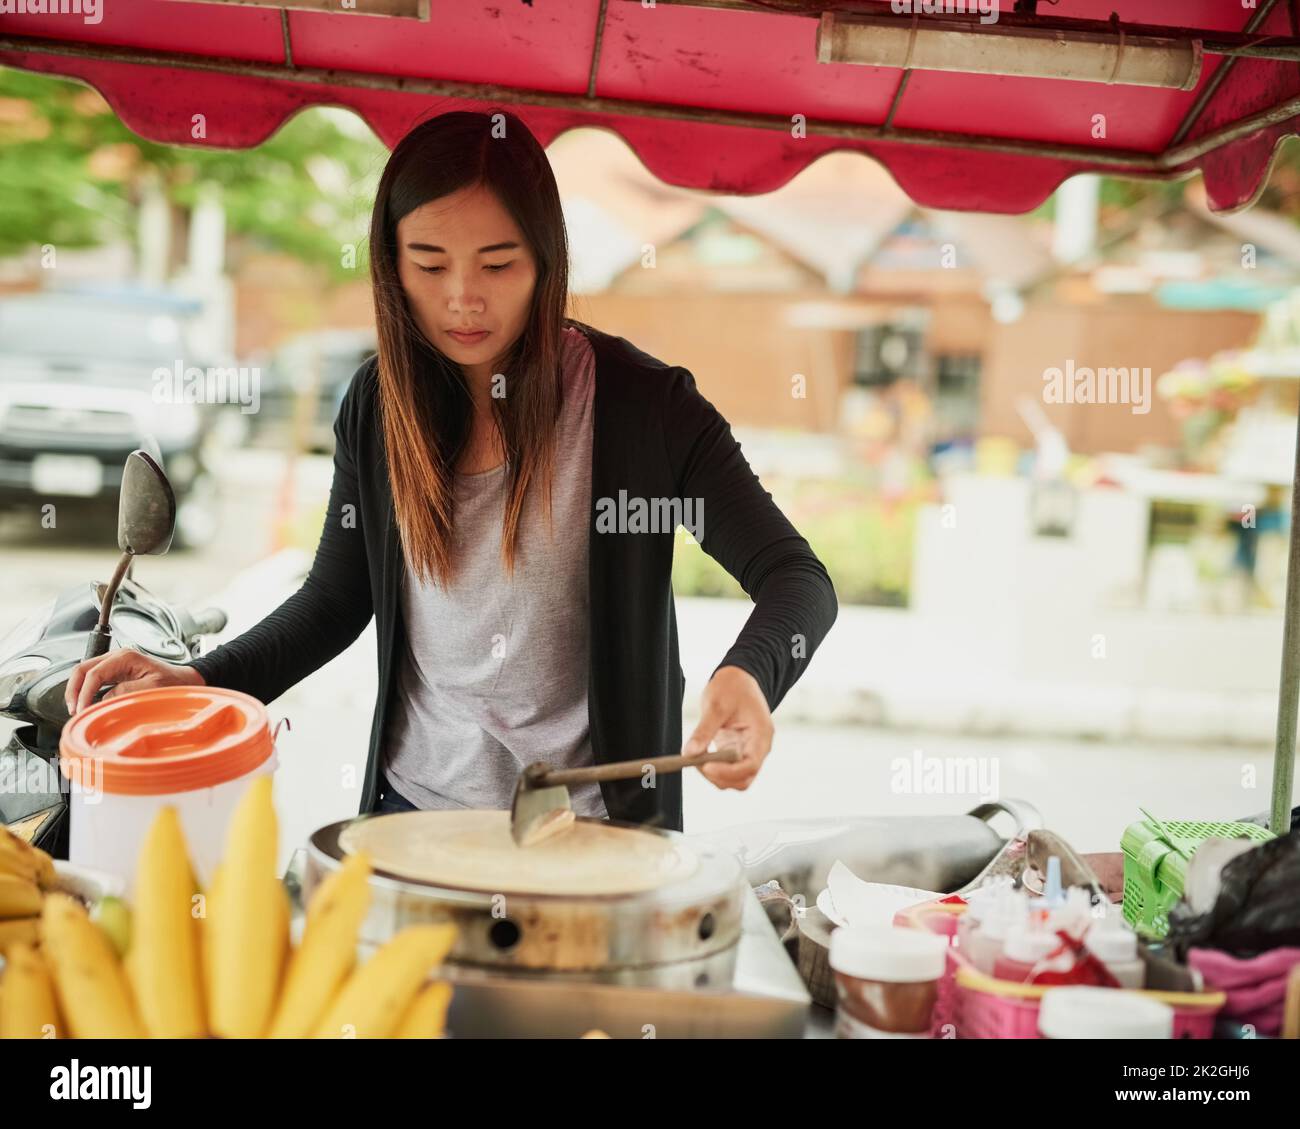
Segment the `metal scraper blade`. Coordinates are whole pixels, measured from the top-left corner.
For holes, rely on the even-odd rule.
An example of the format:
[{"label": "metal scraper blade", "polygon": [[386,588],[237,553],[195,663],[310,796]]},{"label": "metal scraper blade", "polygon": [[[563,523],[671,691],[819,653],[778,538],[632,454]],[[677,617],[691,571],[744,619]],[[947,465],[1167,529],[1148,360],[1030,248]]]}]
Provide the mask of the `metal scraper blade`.
[{"label": "metal scraper blade", "polygon": [[572,809],[568,788],[561,784],[549,785],[540,783],[549,766],[539,763],[528,766],[520,774],[515,785],[511,807],[511,835],[514,842],[521,847],[533,846],[562,832],[572,825],[576,817]]}]

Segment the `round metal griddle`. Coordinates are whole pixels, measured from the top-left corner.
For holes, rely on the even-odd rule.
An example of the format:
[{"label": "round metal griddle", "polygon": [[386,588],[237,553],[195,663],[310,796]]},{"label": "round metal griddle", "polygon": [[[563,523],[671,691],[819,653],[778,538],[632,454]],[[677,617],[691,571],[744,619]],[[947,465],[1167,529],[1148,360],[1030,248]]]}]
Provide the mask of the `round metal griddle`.
[{"label": "round metal griddle", "polygon": [[[374,866],[371,879],[372,905],[362,928],[362,947],[379,945],[409,923],[451,920],[458,928],[450,963],[530,975],[557,973],[610,976],[621,980],[623,971],[692,966],[733,949],[740,937],[743,897],[746,891],[740,862],[732,852],[712,845],[691,843],[679,833],[640,825],[580,818],[579,822],[596,823],[671,839],[693,854],[698,864],[685,876],[650,890],[626,894],[562,894],[506,893],[415,880]],[[338,840],[345,829],[367,819],[402,819],[406,813],[369,815],[328,825],[314,832],[308,841],[303,894],[308,900],[316,885],[340,866],[345,854]],[[409,813],[427,818],[432,812]]]}]

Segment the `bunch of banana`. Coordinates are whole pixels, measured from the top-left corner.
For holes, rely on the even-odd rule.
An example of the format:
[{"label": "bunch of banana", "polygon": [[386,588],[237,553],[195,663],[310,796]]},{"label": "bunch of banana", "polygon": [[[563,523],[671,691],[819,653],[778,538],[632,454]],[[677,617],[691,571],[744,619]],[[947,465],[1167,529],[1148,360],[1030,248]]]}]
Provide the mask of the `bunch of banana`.
[{"label": "bunch of banana", "polygon": [[[41,917],[40,942],[51,973],[59,1012],[66,1021],[66,1030],[56,1023],[56,1033],[78,1038],[134,1038],[145,1034],[124,968],[107,936],[90,919],[84,907],[71,896],[55,892],[46,897]],[[9,973],[6,969],[4,1002],[6,1025],[22,1026],[32,1021],[20,1011],[10,1017]]]},{"label": "bunch of banana", "polygon": [[13,835],[6,829],[0,827],[0,956],[4,956],[11,947],[17,944],[35,945],[38,935],[38,925],[44,892],[53,888],[55,881],[54,867],[50,856]]},{"label": "bunch of banana", "polygon": [[157,814],[143,842],[137,869],[130,938],[125,962],[140,1016],[148,1034],[156,1037],[187,1038],[206,1034],[205,1001],[200,972],[200,922],[197,916],[197,888],[177,812],[168,806]]},{"label": "bunch of banana", "polygon": [[341,868],[328,876],[315,893],[309,906],[302,941],[289,962],[284,983],[269,1030],[270,1037],[303,1037],[312,1033],[325,1008],[352,969],[358,934],[369,904],[369,865],[366,856],[358,854],[348,857]]},{"label": "bunch of banana", "polygon": [[430,970],[440,965],[454,941],[454,929],[448,925],[413,925],[401,931],[349,977],[331,1001],[312,1032],[317,1037],[384,1038],[399,1032],[426,1036],[436,1027],[440,1030],[448,999],[446,986],[436,984],[420,992]]},{"label": "bunch of banana", "polygon": [[278,826],[271,796],[271,778],[263,775],[252,783],[235,811],[227,833],[226,849],[212,891],[211,904],[204,907],[206,920],[203,944],[210,947],[208,975],[210,980],[209,1017],[211,1033],[221,1037],[256,1038],[266,1033],[278,993],[289,939],[286,893],[277,875]]},{"label": "bunch of banana", "polygon": [[231,819],[225,852],[206,893],[198,888],[177,814],[171,807],[160,810],[141,848],[131,912],[121,905],[97,924],[73,898],[53,892],[32,902],[30,892],[12,893],[13,905],[39,917],[31,935],[12,943],[0,988],[0,1037],[205,1037],[441,1037],[451,996],[450,984],[427,981],[451,949],[456,933],[451,925],[418,925],[402,930],[362,965],[355,965],[358,936],[369,907],[369,858],[353,854],[320,885],[308,905],[301,940],[295,949],[290,942],[290,904],[276,872],[278,830],[269,776],[252,782]]},{"label": "bunch of banana", "polygon": [[440,1036],[450,995],[449,986],[435,984],[421,991],[430,973],[441,964],[456,936],[452,926],[416,925],[399,932],[366,963],[354,968],[359,931],[369,908],[369,859],[355,854],[323,882],[309,903],[301,943],[292,951],[289,942],[289,905],[276,871],[277,835],[269,776],[253,783],[233,818],[226,850],[209,894],[203,937],[210,1029],[217,1036],[270,1037],[385,1037],[410,1029],[423,1037]]},{"label": "bunch of banana", "polygon": [[27,943],[17,942],[7,950],[3,994],[0,998],[0,1038],[38,1038],[55,1037],[64,1032],[49,966],[40,953]]}]

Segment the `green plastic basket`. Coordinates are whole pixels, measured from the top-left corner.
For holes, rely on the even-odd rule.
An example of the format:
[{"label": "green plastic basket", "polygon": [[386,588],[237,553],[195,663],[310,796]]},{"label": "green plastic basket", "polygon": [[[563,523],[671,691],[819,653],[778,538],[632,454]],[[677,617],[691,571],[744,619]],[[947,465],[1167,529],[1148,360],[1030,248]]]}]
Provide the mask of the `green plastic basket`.
[{"label": "green plastic basket", "polygon": [[1123,911],[1126,920],[1137,931],[1151,937],[1164,937],[1168,929],[1168,912],[1183,894],[1188,862],[1173,844],[1192,854],[1199,845],[1209,838],[1248,839],[1264,843],[1273,837],[1269,830],[1251,823],[1162,820],[1165,833],[1149,821],[1142,820],[1128,825],[1121,840],[1124,863]]}]

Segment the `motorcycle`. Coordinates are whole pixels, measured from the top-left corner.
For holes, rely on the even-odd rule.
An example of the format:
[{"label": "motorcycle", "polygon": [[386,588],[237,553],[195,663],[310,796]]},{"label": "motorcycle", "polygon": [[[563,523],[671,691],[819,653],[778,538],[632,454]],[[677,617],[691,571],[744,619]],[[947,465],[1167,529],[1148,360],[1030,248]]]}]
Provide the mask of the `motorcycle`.
[{"label": "motorcycle", "polygon": [[[194,613],[173,607],[150,593],[130,576],[137,556],[164,554],[170,546],[176,523],[176,498],[162,468],[146,451],[137,450],[127,457],[119,496],[118,545],[121,555],[110,581],[69,587],[0,639],[0,716],[20,723],[0,752],[0,824],[58,859],[67,859],[71,818],[67,782],[58,769],[59,740],[69,716],[64,696],[71,673],[81,661],[107,653],[115,641],[166,662],[185,663],[198,655],[201,636],[220,632],[226,626],[227,615],[217,607]],[[96,701],[111,689],[111,683],[98,690]]]}]

